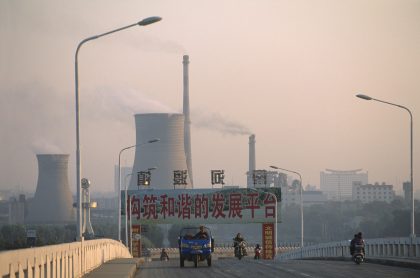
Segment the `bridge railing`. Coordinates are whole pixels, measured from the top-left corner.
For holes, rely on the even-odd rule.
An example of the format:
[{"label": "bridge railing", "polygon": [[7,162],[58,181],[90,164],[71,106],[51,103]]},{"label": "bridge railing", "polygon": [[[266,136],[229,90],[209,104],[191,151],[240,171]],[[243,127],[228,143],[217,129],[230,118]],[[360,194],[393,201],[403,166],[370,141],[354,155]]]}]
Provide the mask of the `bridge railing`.
[{"label": "bridge railing", "polygon": [[[411,257],[420,258],[420,238],[410,239],[412,238],[389,238],[369,239],[365,239],[365,251],[367,257],[381,257],[385,258],[390,257]],[[346,257],[350,256],[350,241],[341,241],[337,242],[326,243],[304,247],[283,253],[278,255],[277,259],[282,260],[308,258],[321,257]]]},{"label": "bridge railing", "polygon": [[0,252],[0,278],[11,277],[9,278],[18,277],[46,277],[50,278],[61,277],[80,277],[109,260],[116,258],[131,258],[129,251],[124,245],[117,241],[110,239],[97,239],[70,243],[6,251]]}]

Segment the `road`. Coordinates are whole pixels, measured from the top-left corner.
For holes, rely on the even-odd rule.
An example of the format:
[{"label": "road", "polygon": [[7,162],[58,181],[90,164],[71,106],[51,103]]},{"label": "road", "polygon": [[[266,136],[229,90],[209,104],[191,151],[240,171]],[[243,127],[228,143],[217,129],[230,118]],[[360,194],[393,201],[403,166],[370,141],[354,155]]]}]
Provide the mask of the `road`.
[{"label": "road", "polygon": [[138,271],[135,277],[148,278],[174,278],[197,277],[203,278],[208,277],[226,277],[257,278],[276,277],[287,278],[291,277],[296,278],[300,277],[309,278],[337,278],[341,277],[346,278],[361,278],[365,277],[372,278],[393,278],[400,277],[409,278],[420,277],[420,270],[366,263],[361,265],[357,265],[349,261],[331,261],[293,260],[284,262],[263,260],[257,261],[247,258],[240,261],[236,259],[230,258],[226,259],[213,260],[213,265],[209,268],[205,262],[201,262],[197,268],[194,267],[192,262],[186,262],[184,268],[179,268],[179,260],[175,259],[167,262],[154,261],[145,263]]}]

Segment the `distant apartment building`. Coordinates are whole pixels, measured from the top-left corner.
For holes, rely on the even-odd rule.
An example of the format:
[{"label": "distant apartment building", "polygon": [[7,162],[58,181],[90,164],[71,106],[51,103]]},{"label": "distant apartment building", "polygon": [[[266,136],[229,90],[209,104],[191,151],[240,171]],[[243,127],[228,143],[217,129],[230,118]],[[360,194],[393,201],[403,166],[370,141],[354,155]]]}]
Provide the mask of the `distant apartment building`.
[{"label": "distant apartment building", "polygon": [[357,200],[362,202],[367,203],[375,201],[380,201],[390,203],[395,199],[395,193],[392,185],[388,185],[384,183],[380,184],[376,182],[375,184],[355,185],[353,187],[353,200]]},{"label": "distant apartment building", "polygon": [[9,221],[8,221],[10,225],[14,225],[18,224],[22,225],[25,223],[26,207],[26,200],[25,195],[21,194],[20,194],[18,198],[13,197],[9,199]]},{"label": "distant apartment building", "polygon": [[328,200],[334,200],[339,201],[348,200],[352,200],[352,195],[353,185],[362,185],[368,183],[368,172],[362,172],[362,169],[350,170],[335,170],[327,169],[320,173],[320,188],[323,193],[327,196]]},{"label": "distant apartment building", "polygon": [[403,185],[404,197],[404,201],[406,204],[410,204],[411,200],[411,183],[409,182],[404,182]]}]

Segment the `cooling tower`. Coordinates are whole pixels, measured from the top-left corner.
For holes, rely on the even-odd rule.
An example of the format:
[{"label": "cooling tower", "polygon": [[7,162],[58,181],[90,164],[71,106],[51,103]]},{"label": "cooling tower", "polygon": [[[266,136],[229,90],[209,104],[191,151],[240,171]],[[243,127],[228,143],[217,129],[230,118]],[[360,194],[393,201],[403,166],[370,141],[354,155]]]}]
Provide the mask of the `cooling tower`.
[{"label": "cooling tower", "polygon": [[253,133],[249,138],[249,164],[248,177],[248,181],[247,183],[248,187],[254,187],[253,180],[253,171],[256,170],[256,163],[255,144],[255,136]]},{"label": "cooling tower", "polygon": [[[151,172],[151,181],[150,186],[139,188],[169,189],[174,189],[174,171],[184,171],[188,169],[187,166],[184,145],[184,114],[153,113],[147,114],[135,114],[136,134],[136,148],[133,169],[133,173],[131,177],[129,189],[133,190],[138,189],[137,180],[137,173],[141,171],[145,171],[149,168],[154,167],[158,168]],[[176,185],[175,188],[192,188],[188,173],[186,180],[187,185]],[[154,143],[144,143],[154,138],[159,138],[161,141]]]},{"label": "cooling tower", "polygon": [[184,54],[183,59],[183,103],[184,125],[184,145],[186,156],[187,166],[191,183],[191,187],[194,187],[193,180],[192,162],[191,145],[190,127],[191,123],[190,119],[189,96],[189,67],[188,69],[189,61],[189,56]]},{"label": "cooling tower", "polygon": [[69,154],[37,154],[38,166],[38,179],[36,191],[29,212],[27,223],[48,224],[62,224],[74,222],[74,213],[72,203],[72,197],[69,186],[68,177],[68,164]]}]

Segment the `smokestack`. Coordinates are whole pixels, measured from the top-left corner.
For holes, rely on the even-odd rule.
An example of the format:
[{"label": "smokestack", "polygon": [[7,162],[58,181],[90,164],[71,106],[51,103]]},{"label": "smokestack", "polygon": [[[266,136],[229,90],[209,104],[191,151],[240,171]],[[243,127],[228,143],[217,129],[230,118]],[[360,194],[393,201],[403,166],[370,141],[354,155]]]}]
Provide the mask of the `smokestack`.
[{"label": "smokestack", "polygon": [[187,165],[189,175],[191,183],[191,187],[193,188],[193,176],[192,165],[191,142],[190,127],[191,123],[190,118],[189,95],[189,56],[184,54],[183,59],[183,103],[184,125],[184,146]]},{"label": "smokestack", "polygon": [[[151,174],[151,178],[150,185],[141,187],[142,189],[146,188],[163,189],[174,189],[174,171],[184,171],[188,169],[187,167],[184,146],[184,114],[153,113],[135,115],[136,131],[136,145],[142,145],[136,147],[135,154],[134,164],[129,186],[130,190],[138,189],[137,180],[137,173],[141,171],[145,171],[149,168],[154,167],[158,167]],[[175,188],[192,188],[189,172],[186,179],[186,185],[176,185]],[[154,138],[158,138],[161,140],[155,143],[143,144]],[[122,187],[125,188],[124,184]]]},{"label": "smokestack", "polygon": [[256,162],[255,145],[256,141],[255,140],[255,134],[253,134],[249,136],[249,161],[248,180],[248,187],[254,187],[253,182],[253,173],[255,169],[256,171]]},{"label": "smokestack", "polygon": [[69,154],[37,154],[38,166],[38,181],[35,195],[30,208],[27,223],[48,224],[62,224],[74,222],[74,213],[72,205],[72,196],[69,188],[68,175],[68,164]]}]

